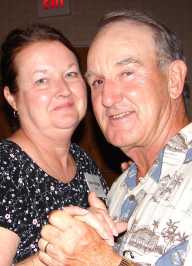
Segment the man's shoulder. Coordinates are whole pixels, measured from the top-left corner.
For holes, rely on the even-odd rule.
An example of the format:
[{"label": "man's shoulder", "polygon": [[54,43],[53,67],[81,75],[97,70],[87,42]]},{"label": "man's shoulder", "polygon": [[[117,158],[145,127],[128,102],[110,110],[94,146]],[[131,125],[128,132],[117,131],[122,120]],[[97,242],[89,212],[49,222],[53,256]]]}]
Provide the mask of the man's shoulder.
[{"label": "man's shoulder", "polygon": [[117,178],[112,185],[110,191],[116,191],[114,190],[118,189],[122,190],[122,186],[123,188],[126,184],[125,180],[127,177],[129,169],[128,169],[125,171],[119,176]]},{"label": "man's shoulder", "polygon": [[[128,170],[126,170],[116,179],[111,188],[108,194],[107,201],[107,203],[108,207],[116,205],[119,201],[121,204],[121,200],[124,196],[126,192],[127,194],[127,186],[125,180],[127,178]],[[115,200],[115,205],[114,203]]]}]

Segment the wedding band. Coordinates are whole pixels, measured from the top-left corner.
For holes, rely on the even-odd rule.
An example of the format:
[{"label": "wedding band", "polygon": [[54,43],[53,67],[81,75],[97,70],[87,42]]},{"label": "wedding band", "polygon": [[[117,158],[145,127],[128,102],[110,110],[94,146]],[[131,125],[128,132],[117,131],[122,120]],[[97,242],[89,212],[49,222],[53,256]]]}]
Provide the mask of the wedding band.
[{"label": "wedding band", "polygon": [[47,253],[47,248],[49,244],[49,242],[47,240],[46,243],[44,247],[44,252]]}]

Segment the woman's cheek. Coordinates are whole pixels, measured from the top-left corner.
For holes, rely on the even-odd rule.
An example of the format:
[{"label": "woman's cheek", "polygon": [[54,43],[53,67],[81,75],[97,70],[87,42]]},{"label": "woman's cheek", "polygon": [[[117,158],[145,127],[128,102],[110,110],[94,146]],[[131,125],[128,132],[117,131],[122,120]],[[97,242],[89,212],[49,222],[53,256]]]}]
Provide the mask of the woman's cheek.
[{"label": "woman's cheek", "polygon": [[49,96],[47,95],[43,95],[39,96],[40,103],[41,102],[45,103],[49,101]]}]

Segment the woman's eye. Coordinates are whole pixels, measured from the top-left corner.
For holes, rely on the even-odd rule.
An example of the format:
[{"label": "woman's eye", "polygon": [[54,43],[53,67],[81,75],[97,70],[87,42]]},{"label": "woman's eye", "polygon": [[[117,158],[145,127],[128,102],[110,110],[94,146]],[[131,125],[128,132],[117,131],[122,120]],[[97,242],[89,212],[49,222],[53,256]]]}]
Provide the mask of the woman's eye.
[{"label": "woman's eye", "polygon": [[75,71],[71,71],[71,72],[66,73],[65,77],[68,78],[75,78],[79,76],[79,73]]},{"label": "woman's eye", "polygon": [[48,80],[47,78],[41,78],[37,80],[36,79],[35,84],[39,86],[39,85],[43,85],[47,84]]}]

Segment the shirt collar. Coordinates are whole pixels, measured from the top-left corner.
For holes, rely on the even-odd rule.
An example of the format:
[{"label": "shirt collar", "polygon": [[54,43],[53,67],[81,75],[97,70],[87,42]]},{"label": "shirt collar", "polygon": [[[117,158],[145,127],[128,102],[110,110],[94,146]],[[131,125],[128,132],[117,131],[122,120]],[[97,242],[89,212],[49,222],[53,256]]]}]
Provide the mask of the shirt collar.
[{"label": "shirt collar", "polygon": [[[160,180],[163,161],[164,155],[168,152],[170,152],[170,149],[173,149],[173,153],[175,152],[173,146],[174,148],[179,150],[179,149],[183,151],[185,149],[187,150],[185,160],[187,163],[189,160],[192,161],[192,146],[190,149],[187,145],[191,143],[191,147],[192,145],[192,123],[191,123],[186,126],[186,127],[182,128],[180,132],[170,139],[166,146],[161,150],[158,157],[148,172],[147,175],[154,179],[155,182],[159,182]],[[125,182],[128,186],[131,189],[135,188],[137,184],[136,177],[137,179],[137,167],[135,163],[133,162],[130,166],[127,173],[127,177],[125,178]]]}]

